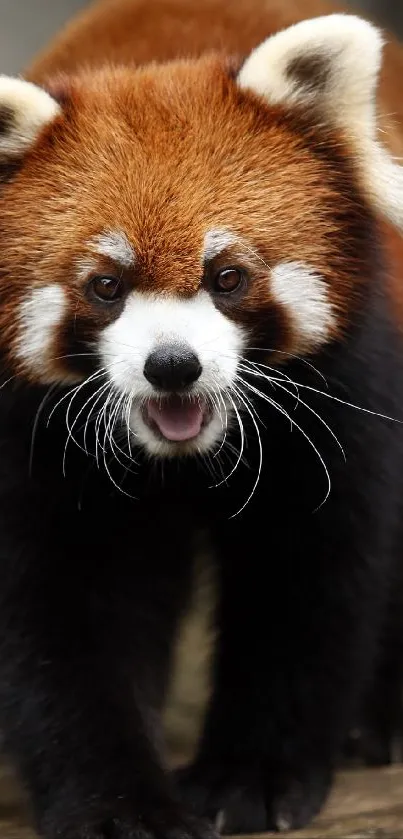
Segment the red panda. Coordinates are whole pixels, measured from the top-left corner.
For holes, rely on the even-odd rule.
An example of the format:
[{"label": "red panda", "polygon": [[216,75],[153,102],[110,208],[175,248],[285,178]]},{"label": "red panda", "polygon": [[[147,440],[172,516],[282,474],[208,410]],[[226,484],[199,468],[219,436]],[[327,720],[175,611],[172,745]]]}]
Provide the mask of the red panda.
[{"label": "red panda", "polygon": [[[403,63],[400,46],[389,43],[377,98],[383,36],[372,24],[319,2],[274,3],[263,0],[151,0],[102,0],[80,15],[20,79],[0,77],[0,351],[3,383],[0,395],[0,717],[6,745],[30,794],[35,825],[44,839],[205,839],[216,834],[302,828],[319,811],[327,795],[349,729],[357,717],[386,744],[399,715],[401,627],[394,617],[401,595],[403,432],[402,292],[400,286],[403,174],[394,156],[401,154],[403,112],[398,84]],[[171,775],[161,740],[161,716],[179,620],[188,602],[195,546],[201,533],[208,533],[218,581],[213,689],[194,764]],[[387,683],[394,714],[386,727],[378,699]]]}]

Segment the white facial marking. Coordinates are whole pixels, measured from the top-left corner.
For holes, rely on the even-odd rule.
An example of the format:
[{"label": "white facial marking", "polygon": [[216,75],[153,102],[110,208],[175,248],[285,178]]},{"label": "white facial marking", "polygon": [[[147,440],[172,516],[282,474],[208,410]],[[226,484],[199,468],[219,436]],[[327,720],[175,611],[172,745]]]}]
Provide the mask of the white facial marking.
[{"label": "white facial marking", "polygon": [[43,127],[54,119],[60,112],[60,108],[57,102],[45,91],[33,84],[21,79],[4,76],[0,76],[0,108],[6,108],[10,110],[10,122],[4,132],[0,134],[0,155],[12,156],[20,154],[33,143]]},{"label": "white facial marking", "polygon": [[96,258],[87,257],[78,259],[76,264],[77,272],[77,279],[81,282],[87,281],[91,273],[96,273],[98,265]]},{"label": "white facial marking", "polygon": [[295,345],[292,350],[299,353],[315,350],[328,341],[335,323],[326,283],[323,278],[311,268],[303,262],[282,262],[271,271],[271,288],[276,300],[286,308],[288,314],[291,319],[295,335]]},{"label": "white facial marking", "polygon": [[240,243],[239,237],[235,234],[223,228],[209,230],[205,235],[203,252],[204,260],[208,261],[218,256],[229,247]]},{"label": "white facial marking", "polygon": [[130,243],[126,235],[123,231],[106,231],[106,232],[94,238],[91,243],[91,247],[96,253],[109,258],[124,267],[128,268],[133,266],[135,262],[135,252]]},{"label": "white facial marking", "polygon": [[61,286],[54,284],[34,289],[21,304],[19,322],[19,333],[16,351],[17,357],[44,383],[60,380],[55,372],[54,357],[54,341],[64,317],[67,307],[67,302],[65,294]]},{"label": "white facial marking", "polygon": [[[231,413],[229,400],[224,406],[218,394],[223,394],[234,383],[239,356],[242,352],[244,344],[243,330],[217,310],[206,291],[201,291],[191,299],[147,295],[137,292],[131,294],[120,317],[103,331],[100,338],[100,354],[115,387],[119,392],[133,397],[130,425],[139,442],[153,455],[168,456],[179,452],[184,454],[196,451],[206,451],[214,445],[222,435],[226,412]],[[156,436],[142,418],[142,406],[148,399],[156,397],[158,393],[146,379],[143,372],[146,359],[152,351],[167,343],[186,345],[197,355],[202,367],[202,374],[195,384],[193,392],[197,399],[213,394],[216,407],[211,420],[201,431],[197,438],[180,444],[172,444]]]}]

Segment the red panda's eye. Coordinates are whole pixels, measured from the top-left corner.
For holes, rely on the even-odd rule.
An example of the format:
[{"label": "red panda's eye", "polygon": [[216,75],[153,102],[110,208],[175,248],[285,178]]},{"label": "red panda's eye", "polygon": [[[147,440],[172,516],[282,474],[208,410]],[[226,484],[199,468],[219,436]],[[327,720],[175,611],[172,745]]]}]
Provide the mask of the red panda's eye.
[{"label": "red panda's eye", "polygon": [[124,285],[122,281],[114,277],[98,275],[91,280],[91,288],[96,297],[105,302],[113,302],[121,298],[124,292]]},{"label": "red panda's eye", "polygon": [[213,282],[213,290],[218,293],[231,293],[239,289],[244,281],[244,275],[243,271],[237,268],[230,267],[220,270],[216,275]]}]

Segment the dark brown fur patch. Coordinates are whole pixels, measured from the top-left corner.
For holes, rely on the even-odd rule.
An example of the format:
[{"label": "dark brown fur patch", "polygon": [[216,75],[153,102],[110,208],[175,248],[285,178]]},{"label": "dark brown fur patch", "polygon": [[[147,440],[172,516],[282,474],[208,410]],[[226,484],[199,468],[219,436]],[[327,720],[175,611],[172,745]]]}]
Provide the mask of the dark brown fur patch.
[{"label": "dark brown fur patch", "polygon": [[327,58],[321,53],[309,55],[302,54],[291,61],[287,68],[287,75],[292,81],[296,81],[299,86],[313,88],[316,90],[324,90],[328,83],[331,71],[331,65]]},{"label": "dark brown fur patch", "polygon": [[71,97],[71,79],[65,74],[60,74],[43,83],[42,86],[62,108],[65,108],[69,102]]},{"label": "dark brown fur patch", "polygon": [[6,105],[0,105],[0,137],[9,134],[11,130],[15,127],[15,115],[14,111],[10,106]]},{"label": "dark brown fur patch", "polygon": [[244,63],[246,59],[246,56],[240,57],[242,56],[231,56],[227,61],[227,69],[228,75],[231,80],[236,81],[237,77],[238,77]]},{"label": "dark brown fur patch", "polygon": [[[0,152],[0,185],[3,185],[12,179],[19,169],[21,164],[19,159],[12,159],[7,155],[3,158]],[[7,137],[16,125],[14,109],[7,105],[0,105],[0,144],[2,137]]]},{"label": "dark brown fur patch", "polygon": [[13,179],[19,170],[21,166],[21,160],[12,160],[10,159],[3,161],[0,158],[0,185],[4,185]]}]

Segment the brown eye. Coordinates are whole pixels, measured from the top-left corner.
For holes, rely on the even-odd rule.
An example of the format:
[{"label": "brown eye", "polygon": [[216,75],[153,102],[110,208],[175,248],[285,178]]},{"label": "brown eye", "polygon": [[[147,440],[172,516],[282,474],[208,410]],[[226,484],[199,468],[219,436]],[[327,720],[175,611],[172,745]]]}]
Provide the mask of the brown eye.
[{"label": "brown eye", "polygon": [[244,275],[243,271],[237,268],[226,268],[219,271],[215,277],[213,283],[213,288],[216,293],[232,293],[239,289],[244,280]]},{"label": "brown eye", "polygon": [[105,302],[115,302],[123,296],[124,292],[124,285],[122,281],[114,277],[108,276],[100,276],[102,275],[94,277],[91,281],[91,288],[96,297]]}]

